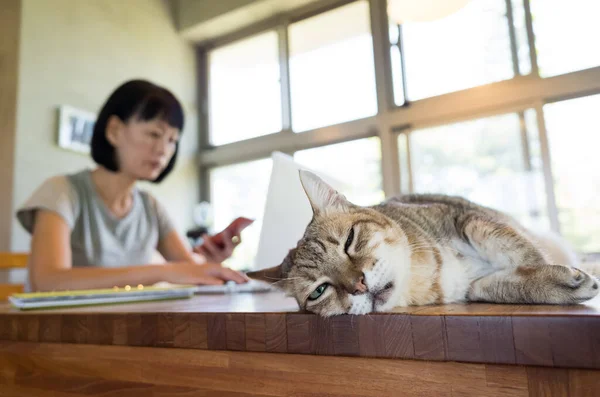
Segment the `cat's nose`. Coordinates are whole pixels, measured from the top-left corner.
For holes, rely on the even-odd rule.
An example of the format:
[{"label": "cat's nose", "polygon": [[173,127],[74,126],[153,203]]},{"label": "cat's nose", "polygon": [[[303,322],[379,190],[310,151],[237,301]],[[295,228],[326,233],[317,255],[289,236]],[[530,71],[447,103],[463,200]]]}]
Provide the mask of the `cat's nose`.
[{"label": "cat's nose", "polygon": [[363,276],[361,276],[354,286],[354,290],[353,294],[356,295],[365,293],[368,291],[368,287],[365,285]]}]

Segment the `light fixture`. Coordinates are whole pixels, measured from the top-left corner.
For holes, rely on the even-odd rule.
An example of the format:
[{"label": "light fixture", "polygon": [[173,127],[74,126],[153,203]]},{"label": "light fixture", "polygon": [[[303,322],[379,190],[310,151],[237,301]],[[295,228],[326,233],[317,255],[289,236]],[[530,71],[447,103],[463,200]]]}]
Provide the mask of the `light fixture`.
[{"label": "light fixture", "polygon": [[451,14],[456,12],[465,6],[471,0],[388,0],[388,17],[394,22],[398,24],[409,22],[425,22],[443,18]]}]

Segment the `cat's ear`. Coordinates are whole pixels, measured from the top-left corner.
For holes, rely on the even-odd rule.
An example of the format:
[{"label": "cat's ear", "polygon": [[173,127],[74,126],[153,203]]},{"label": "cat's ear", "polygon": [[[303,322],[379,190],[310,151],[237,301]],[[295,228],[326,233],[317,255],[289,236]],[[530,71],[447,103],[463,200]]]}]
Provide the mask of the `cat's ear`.
[{"label": "cat's ear", "polygon": [[339,193],[311,171],[301,170],[299,172],[301,183],[309,200],[314,213],[325,213],[333,211],[344,211],[350,204],[343,195]]},{"label": "cat's ear", "polygon": [[257,280],[266,282],[272,284],[280,281],[283,279],[282,270],[282,264],[277,266],[273,267],[251,272],[245,273],[249,278]]},{"label": "cat's ear", "polygon": [[280,265],[252,272],[245,273],[249,278],[257,280],[266,282],[284,290],[287,279],[287,275],[292,267],[293,261],[293,257],[296,249],[291,249],[288,253]]}]

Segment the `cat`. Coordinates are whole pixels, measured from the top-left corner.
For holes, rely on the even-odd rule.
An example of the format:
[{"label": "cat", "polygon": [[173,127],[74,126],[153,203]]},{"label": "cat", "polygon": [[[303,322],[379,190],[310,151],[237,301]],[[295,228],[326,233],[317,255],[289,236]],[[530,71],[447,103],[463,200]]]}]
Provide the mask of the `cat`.
[{"label": "cat", "polygon": [[[365,207],[354,205],[313,173],[302,170],[299,176],[313,211],[313,216],[297,246],[290,251],[279,266],[247,274],[251,278],[270,282],[296,299],[301,309],[326,317],[344,314],[362,314],[391,311],[394,307],[462,302],[481,302],[527,304],[572,304],[589,300],[598,294],[598,279],[571,264],[572,256],[552,254],[543,248],[545,243],[556,244],[554,239],[536,237],[506,214],[477,204],[460,197],[430,194],[410,194],[391,198],[375,206]],[[552,251],[561,252],[555,245]]]}]

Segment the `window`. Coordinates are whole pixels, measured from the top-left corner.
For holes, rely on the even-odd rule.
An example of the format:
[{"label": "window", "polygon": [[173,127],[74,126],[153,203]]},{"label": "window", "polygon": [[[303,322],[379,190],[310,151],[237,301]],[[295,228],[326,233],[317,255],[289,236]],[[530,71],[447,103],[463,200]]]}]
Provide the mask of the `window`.
[{"label": "window", "polygon": [[[396,24],[387,20],[387,26],[370,26],[384,18],[385,1],[356,0],[342,2],[326,11],[314,13],[318,8],[298,8],[272,20],[277,29],[260,33],[208,52],[209,136],[212,145],[232,144],[226,149],[201,148],[216,164],[236,164],[210,170],[216,230],[224,227],[237,216],[257,217],[256,224],[243,233],[243,243],[227,263],[236,268],[251,267],[257,250],[271,164],[269,159],[239,164],[239,152],[245,152],[245,158],[261,158],[276,150],[287,151],[302,148],[294,154],[296,161],[346,184],[343,193],[357,205],[373,205],[384,199],[381,137],[397,139],[399,158],[386,159],[386,164],[399,164],[386,171],[386,185],[407,192],[437,192],[461,196],[511,214],[527,227],[544,230],[556,225],[580,252],[600,254],[600,206],[593,193],[600,191],[600,171],[594,171],[594,149],[600,145],[598,135],[600,95],[566,100],[600,92],[596,75],[600,67],[600,51],[595,51],[595,37],[600,37],[600,26],[594,19],[600,12],[600,0],[473,0],[449,16],[427,22]],[[395,108],[378,108],[378,92],[388,94],[388,88],[393,89]],[[348,141],[366,122],[377,129],[370,138]],[[389,51],[390,59],[374,60],[373,42]],[[270,134],[260,139],[261,145],[246,145],[242,140]],[[541,77],[574,73],[557,79],[540,79],[531,73],[538,70]],[[238,32],[263,29],[266,25],[261,23]],[[545,103],[560,100],[535,109],[526,108],[534,103]],[[393,87],[376,87],[376,82],[389,82]],[[481,118],[480,111],[499,115]],[[464,95],[444,95],[467,89]],[[485,85],[510,80],[490,88]],[[544,119],[544,128],[538,128],[538,121]],[[288,68],[289,76],[279,75]],[[577,71],[597,67],[582,73]]]},{"label": "window", "polygon": [[289,30],[291,105],[293,131],[299,132],[375,115],[377,111],[372,38],[370,26],[369,6],[366,0],[361,0],[305,20],[290,25]]},{"label": "window", "polygon": [[598,112],[600,108],[600,95],[597,95],[544,105],[544,112],[549,144],[561,233],[581,252],[600,252],[600,201],[598,197],[600,190],[600,168],[598,164],[598,149],[600,145],[600,116]]},{"label": "window", "polygon": [[277,132],[282,129],[282,116],[278,38],[277,33],[271,31],[214,50],[209,53],[209,80],[210,142],[214,145],[220,145]]},{"label": "window", "polygon": [[[535,112],[529,111],[526,115],[509,114],[414,131],[409,134],[410,165],[412,172],[412,183],[415,193],[443,193],[462,196],[480,204],[492,207],[506,212],[514,216],[526,226],[547,229],[548,225],[544,188],[544,183],[539,156],[540,150],[535,125]],[[525,130],[526,126],[535,129],[529,133]],[[399,147],[408,147],[399,140]],[[407,157],[407,153],[400,153],[400,157]],[[406,139],[402,134],[400,140]]]},{"label": "window", "polygon": [[353,203],[359,205],[372,205],[381,202],[384,198],[382,183],[381,160],[381,145],[378,137],[369,138],[295,152],[294,159],[305,166],[321,172],[347,185],[347,190],[342,193]]},{"label": "window", "polygon": [[272,163],[270,158],[239,164],[215,168],[210,171],[211,199],[214,215],[214,228],[216,232],[223,230],[232,221],[241,215],[256,220],[253,224],[243,231],[241,236],[242,242],[234,251],[233,256],[224,263],[235,269],[247,269],[253,267],[258,245],[263,215]]},{"label": "window", "polygon": [[600,2],[595,0],[530,0],[531,4],[535,43],[538,59],[538,63],[541,76],[546,77],[584,69],[600,65],[600,52],[596,50],[598,46],[597,39],[600,35],[600,25],[597,20],[600,13]]},{"label": "window", "polygon": [[[436,21],[417,23],[407,23],[402,25],[402,40],[405,69],[407,96],[409,100],[416,100],[474,87],[480,85],[512,78],[514,75],[505,0],[478,0],[469,2],[464,8],[449,16]],[[394,60],[399,54],[392,54],[394,68],[399,64],[399,59]],[[402,102],[402,98],[396,97],[396,103]],[[398,84],[398,79],[394,79],[394,85]]]}]

